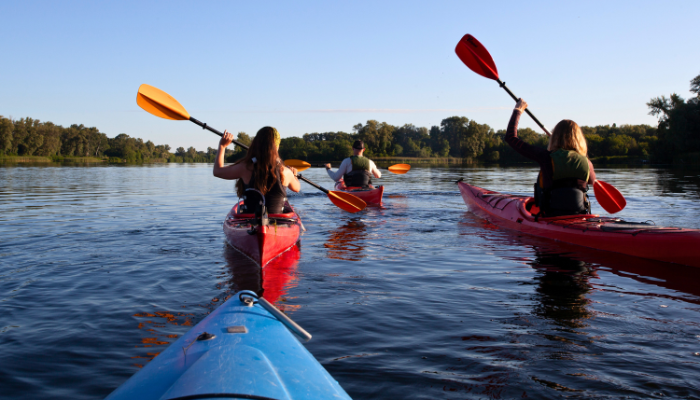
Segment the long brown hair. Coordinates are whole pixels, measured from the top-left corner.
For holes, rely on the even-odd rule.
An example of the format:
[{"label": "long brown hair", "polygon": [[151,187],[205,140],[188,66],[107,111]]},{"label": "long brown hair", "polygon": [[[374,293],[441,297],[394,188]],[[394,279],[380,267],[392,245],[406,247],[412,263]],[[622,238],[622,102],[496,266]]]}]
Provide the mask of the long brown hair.
[{"label": "long brown hair", "polygon": [[[277,146],[279,139],[279,134],[275,128],[267,126],[259,130],[253,140],[244,158],[236,163],[245,163],[247,168],[252,170],[255,177],[254,188],[264,194],[268,193],[275,184],[278,184],[278,175],[281,180],[282,165],[278,163],[279,157]],[[243,179],[238,179],[236,186],[238,196],[243,197],[245,189]],[[252,161],[255,157],[255,162]]]},{"label": "long brown hair", "polygon": [[574,121],[565,119],[559,122],[555,127],[552,132],[547,149],[551,152],[555,151],[559,149],[572,150],[584,156],[587,156],[587,143],[584,135],[578,124]]}]

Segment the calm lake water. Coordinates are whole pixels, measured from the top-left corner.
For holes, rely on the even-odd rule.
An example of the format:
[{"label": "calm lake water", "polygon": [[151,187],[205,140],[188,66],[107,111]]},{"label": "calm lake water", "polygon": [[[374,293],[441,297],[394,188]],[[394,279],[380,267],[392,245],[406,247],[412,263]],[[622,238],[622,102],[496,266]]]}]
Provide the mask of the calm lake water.
[{"label": "calm lake water", "polygon": [[[210,164],[125,166],[0,166],[0,399],[92,399],[104,397],[236,291],[244,289],[260,290],[315,337],[305,345],[354,399],[608,398],[700,398],[700,269],[611,254],[520,235],[492,226],[468,211],[454,183],[460,177],[481,187],[513,193],[530,193],[536,168],[462,167],[414,168],[408,175],[385,174],[385,205],[356,214],[344,213],[332,205],[323,194],[303,183],[301,194],[289,197],[307,226],[299,246],[261,271],[225,243],[221,223],[234,202],[233,182],[214,179]],[[599,177],[617,187],[627,197],[628,207],[617,215],[635,221],[653,220],[659,225],[700,228],[700,170],[596,168]],[[326,187],[333,186],[324,171],[316,169],[303,174]],[[594,201],[594,212],[604,212]]]}]

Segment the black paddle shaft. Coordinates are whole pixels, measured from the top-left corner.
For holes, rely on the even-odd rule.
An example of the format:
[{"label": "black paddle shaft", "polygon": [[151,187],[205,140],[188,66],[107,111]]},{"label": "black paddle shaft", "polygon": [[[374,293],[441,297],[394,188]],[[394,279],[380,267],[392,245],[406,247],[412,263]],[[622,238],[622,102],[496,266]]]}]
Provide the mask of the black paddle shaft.
[{"label": "black paddle shaft", "polygon": [[298,178],[309,184],[314,187],[322,191],[327,194],[330,192],[326,189],[312,182],[306,178],[301,175],[302,174],[297,174],[297,178]]},{"label": "black paddle shaft", "polygon": [[[310,164],[311,167],[325,167],[325,164]],[[384,169],[392,171],[387,167],[388,168],[382,167],[376,167],[379,169],[385,170]]]},{"label": "black paddle shaft", "polygon": [[[545,132],[548,136],[551,136],[550,132],[546,129],[540,121],[526,108],[525,111]],[[503,82],[499,79],[497,78],[496,80],[503,89],[517,102],[519,98],[515,96],[505,84],[505,82]]]},{"label": "black paddle shaft", "polygon": [[[206,129],[222,137],[223,137],[223,133],[192,117],[190,117],[189,120],[194,123],[200,126],[204,129]],[[328,190],[312,182],[298,173],[297,177],[305,182],[327,194],[330,192]],[[235,140],[232,140],[233,143],[245,149],[249,149],[249,146],[243,144]]]},{"label": "black paddle shaft", "polygon": [[[189,120],[194,123],[200,126],[204,129],[206,129],[220,136],[221,137],[223,137],[223,133],[194,118],[190,116]],[[236,145],[242,147],[243,149],[247,149],[250,147],[232,138],[232,142]]]}]

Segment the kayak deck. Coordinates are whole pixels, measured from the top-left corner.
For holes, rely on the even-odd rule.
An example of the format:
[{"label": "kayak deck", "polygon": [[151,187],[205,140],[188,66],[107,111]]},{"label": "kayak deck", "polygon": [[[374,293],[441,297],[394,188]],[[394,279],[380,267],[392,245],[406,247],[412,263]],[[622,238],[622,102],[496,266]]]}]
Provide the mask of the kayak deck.
[{"label": "kayak deck", "polygon": [[[232,297],[150,362],[109,396],[108,400],[135,399],[151,400],[162,399],[195,398],[199,399],[218,398],[275,399],[280,400],[303,399],[351,399],[342,388],[282,323],[259,304],[249,305],[242,301],[243,291]],[[204,332],[215,336],[207,339]]]},{"label": "kayak deck", "polygon": [[536,218],[532,213],[535,201],[532,197],[507,194],[486,190],[458,180],[460,193],[472,212],[488,220],[498,226],[519,231],[528,234],[593,248],[626,254],[639,257],[693,266],[700,267],[700,230],[657,226],[650,223],[638,223],[628,222],[618,218],[602,217],[594,214],[576,215],[546,218]]},{"label": "kayak deck", "polygon": [[381,185],[379,186],[367,188],[357,187],[346,187],[342,179],[341,181],[336,182],[335,187],[336,190],[345,192],[353,195],[359,198],[369,205],[371,204],[376,205],[381,205],[384,191],[384,186]]},{"label": "kayak deck", "polygon": [[223,228],[228,244],[248,257],[262,267],[278,256],[292,247],[298,242],[302,228],[302,224],[298,215],[289,204],[285,204],[285,213],[268,215],[270,225],[262,226],[254,226],[254,214],[242,214],[237,212],[243,202],[239,202],[231,210],[224,221]]}]

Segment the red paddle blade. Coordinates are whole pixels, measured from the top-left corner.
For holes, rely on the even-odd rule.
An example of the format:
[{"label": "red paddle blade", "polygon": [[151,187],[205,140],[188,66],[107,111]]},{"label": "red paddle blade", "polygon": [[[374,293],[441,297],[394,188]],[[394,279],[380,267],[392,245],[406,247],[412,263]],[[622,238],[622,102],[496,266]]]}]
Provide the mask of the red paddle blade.
[{"label": "red paddle blade", "polygon": [[466,66],[476,73],[490,79],[497,80],[499,79],[497,68],[491,56],[484,46],[470,34],[466,34],[458,43],[455,50],[457,55]]},{"label": "red paddle blade", "polygon": [[626,205],[626,201],[622,194],[613,186],[605,182],[596,179],[594,186],[594,192],[597,200],[603,209],[610,213],[616,213],[622,210]]}]

